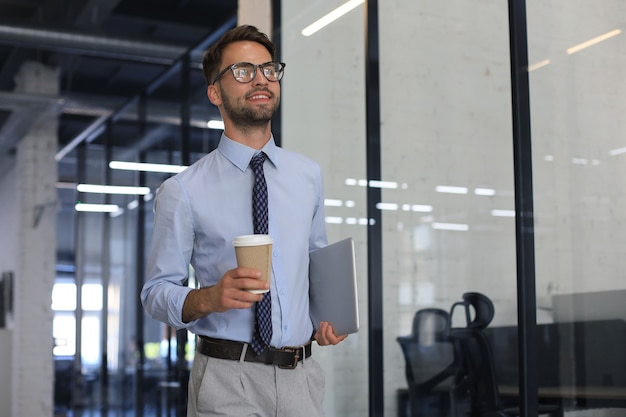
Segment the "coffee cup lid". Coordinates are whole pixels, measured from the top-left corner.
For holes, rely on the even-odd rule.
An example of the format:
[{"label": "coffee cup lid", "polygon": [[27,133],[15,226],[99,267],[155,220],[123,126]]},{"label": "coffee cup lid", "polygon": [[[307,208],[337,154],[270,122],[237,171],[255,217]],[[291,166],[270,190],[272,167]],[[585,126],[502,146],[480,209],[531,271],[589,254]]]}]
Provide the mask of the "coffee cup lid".
[{"label": "coffee cup lid", "polygon": [[269,235],[265,234],[255,234],[251,235],[244,235],[235,237],[233,242],[233,246],[252,246],[268,244],[274,243],[272,239]]}]

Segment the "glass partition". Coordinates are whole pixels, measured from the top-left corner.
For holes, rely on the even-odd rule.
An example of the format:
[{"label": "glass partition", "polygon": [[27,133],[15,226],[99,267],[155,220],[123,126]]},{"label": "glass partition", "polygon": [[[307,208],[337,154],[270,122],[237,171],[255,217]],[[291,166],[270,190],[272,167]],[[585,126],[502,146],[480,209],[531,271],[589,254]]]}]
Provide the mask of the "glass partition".
[{"label": "glass partition", "polygon": [[[55,353],[58,367],[55,405],[59,410],[80,409],[98,404],[111,409],[127,410],[135,415],[152,415],[165,409],[181,414],[185,407],[186,396],[185,377],[194,352],[193,338],[183,332],[177,333],[147,316],[140,304],[138,295],[144,280],[145,255],[151,236],[153,197],[160,184],[167,178],[214,149],[222,131],[208,128],[207,121],[215,118],[218,110],[210,109],[205,96],[206,86],[198,63],[190,67],[178,66],[160,78],[156,75],[167,73],[153,69],[151,79],[146,80],[146,91],[115,105],[110,118],[90,137],[67,155],[80,161],[81,167],[77,172],[62,171],[62,193],[74,193],[78,207],[64,207],[59,216],[59,228],[74,230],[74,241],[60,241],[58,259],[64,270],[59,271],[55,291]],[[180,97],[180,106],[166,105],[161,97],[167,91],[176,91]],[[112,185],[124,188],[111,192],[83,188],[77,185]],[[92,208],[95,211],[78,211],[88,204],[109,205]],[[160,173],[157,167],[144,167],[144,163],[163,165]],[[85,129],[95,119],[85,122]]]},{"label": "glass partition", "polygon": [[360,320],[360,330],[335,347],[316,347],[314,355],[325,371],[326,379],[325,407],[327,416],[368,416],[367,313],[367,221],[365,158],[366,142],[365,138],[364,37],[364,8],[361,2],[348,2],[351,8],[344,7],[342,16],[317,30],[310,26],[346,2],[328,0],[313,2],[301,0],[282,1],[282,48],[281,59],[287,64],[282,82],[282,147],[301,153],[317,161],[323,169],[326,199],[325,210],[329,244],[349,236],[354,238],[356,250]]},{"label": "glass partition", "polygon": [[[493,317],[487,316],[484,324],[488,327],[516,324],[516,279],[511,108],[507,2],[470,2],[456,0],[443,2],[429,1],[399,1],[392,5],[380,3],[381,138],[383,251],[385,415],[465,415],[470,395],[454,384],[454,378],[464,378],[459,355],[449,337],[449,326],[460,329],[458,342],[463,344],[467,325],[463,304],[455,310],[450,324],[449,316],[454,304],[463,301],[463,294],[478,292],[494,305]],[[478,317],[470,307],[471,320]]]},{"label": "glass partition", "polygon": [[539,398],[554,397],[571,409],[594,408],[594,416],[622,415],[623,410],[611,409],[623,404],[626,387],[626,358],[623,347],[626,342],[626,292],[624,247],[626,228],[620,219],[626,203],[622,192],[626,175],[626,141],[624,137],[626,102],[623,75],[626,70],[626,43],[623,17],[626,10],[623,1],[611,0],[595,3],[568,1],[527,1],[529,54],[529,70],[536,226],[537,294],[540,337],[538,342],[547,367],[538,370]]}]

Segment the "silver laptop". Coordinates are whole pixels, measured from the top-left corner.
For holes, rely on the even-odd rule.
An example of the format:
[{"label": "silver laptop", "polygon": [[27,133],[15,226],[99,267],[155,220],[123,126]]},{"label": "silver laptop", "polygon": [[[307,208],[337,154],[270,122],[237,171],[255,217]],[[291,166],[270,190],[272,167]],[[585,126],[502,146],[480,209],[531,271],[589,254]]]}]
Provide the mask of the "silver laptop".
[{"label": "silver laptop", "polygon": [[347,238],[322,248],[318,249],[310,253],[310,263],[309,267],[310,287],[309,293],[310,301],[310,316],[316,331],[321,321],[326,321],[333,325],[336,335],[355,333],[359,330],[359,322],[354,242],[352,238]]}]

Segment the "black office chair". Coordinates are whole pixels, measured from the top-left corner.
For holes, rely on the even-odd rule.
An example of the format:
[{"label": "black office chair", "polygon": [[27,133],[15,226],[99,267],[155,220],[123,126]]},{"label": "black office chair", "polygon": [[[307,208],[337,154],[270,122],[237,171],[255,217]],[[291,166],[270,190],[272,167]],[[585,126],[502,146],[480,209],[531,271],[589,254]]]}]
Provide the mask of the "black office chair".
[{"label": "black office chair", "polygon": [[[500,398],[492,351],[488,339],[483,331],[490,323],[494,316],[495,311],[492,301],[483,294],[475,292],[463,294],[463,300],[453,304],[450,314],[450,323],[454,314],[454,309],[459,306],[463,306],[466,320],[466,327],[455,327],[450,329],[450,338],[458,343],[462,359],[462,366],[461,377],[469,398],[469,417],[515,417],[520,415],[520,407],[505,407]],[[539,415],[549,415],[555,417],[563,417],[563,408],[557,405],[541,405],[539,407]]]},{"label": "black office chair", "polygon": [[455,410],[454,391],[457,385],[456,377],[460,369],[459,356],[448,336],[449,315],[447,311],[436,308],[428,308],[417,311],[414,316],[412,334],[398,337],[397,340],[402,350],[405,360],[405,373],[409,390],[408,413],[409,417],[444,416],[450,409],[452,417],[456,415]]}]

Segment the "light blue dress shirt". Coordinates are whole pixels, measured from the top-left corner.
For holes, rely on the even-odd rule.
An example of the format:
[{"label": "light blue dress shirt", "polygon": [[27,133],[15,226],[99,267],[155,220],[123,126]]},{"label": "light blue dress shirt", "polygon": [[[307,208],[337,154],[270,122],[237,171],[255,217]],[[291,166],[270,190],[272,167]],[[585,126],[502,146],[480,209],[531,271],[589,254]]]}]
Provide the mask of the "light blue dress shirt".
[{"label": "light blue dress shirt", "polygon": [[[198,284],[203,287],[215,285],[226,271],[237,267],[233,243],[235,236],[253,234],[252,193],[254,174],[248,163],[257,151],[222,135],[218,148],[205,156],[182,172],[164,181],[157,191],[154,206],[154,226],[147,266],[147,280],[141,292],[142,303],[150,316],[177,329],[186,328],[195,334],[250,343],[253,330],[254,309],[234,309],[221,313],[215,313],[188,323],[183,323],[181,319],[183,303],[191,288],[182,285],[189,275],[189,265],[193,266]],[[262,150],[267,156],[264,169],[268,190],[269,218],[269,233],[273,240],[273,252],[271,286],[273,335],[271,345],[277,347],[301,345],[309,340],[314,330],[309,314],[308,279],[309,252],[327,244],[324,211],[323,179],[319,165],[305,156],[277,147],[272,137]]]}]

